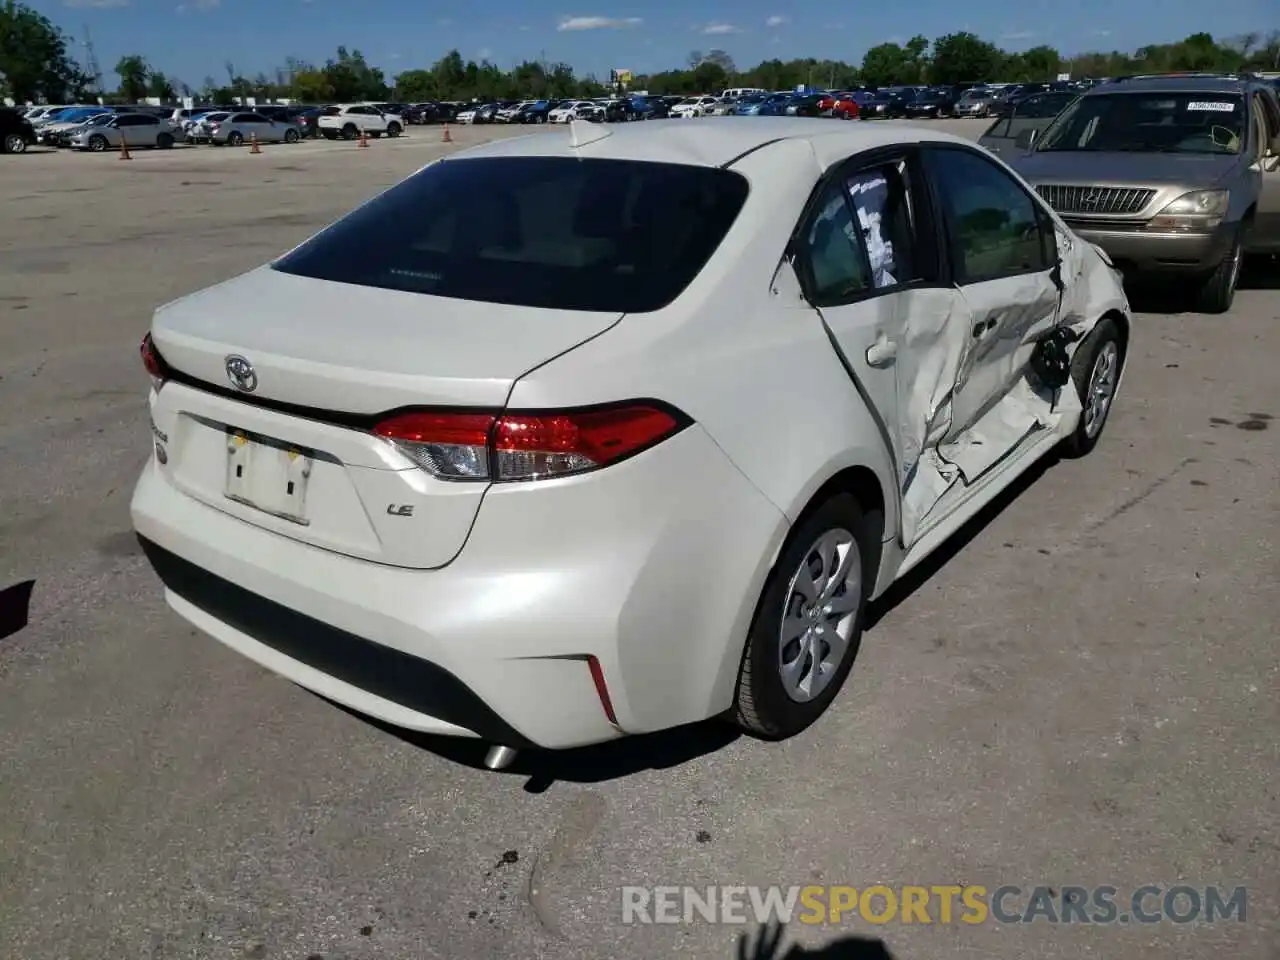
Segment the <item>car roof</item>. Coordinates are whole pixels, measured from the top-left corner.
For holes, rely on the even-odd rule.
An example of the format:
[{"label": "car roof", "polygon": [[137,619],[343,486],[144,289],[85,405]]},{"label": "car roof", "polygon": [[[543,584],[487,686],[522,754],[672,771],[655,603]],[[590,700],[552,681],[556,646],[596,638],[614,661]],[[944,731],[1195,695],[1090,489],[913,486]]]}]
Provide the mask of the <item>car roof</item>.
[{"label": "car roof", "polygon": [[563,133],[544,133],[493,141],[455,154],[458,158],[544,156],[639,160],[714,167],[722,167],[759,148],[785,140],[810,141],[819,160],[825,166],[847,155],[882,146],[927,141],[973,146],[972,141],[926,127],[890,121],[873,124],[844,124],[817,118],[767,117],[740,117],[728,122],[691,123],[679,120],[658,120],[639,125],[620,125],[612,128],[590,124],[582,146],[574,147],[572,129]]},{"label": "car roof", "polygon": [[1251,82],[1245,78],[1231,76],[1187,74],[1188,75],[1144,76],[1115,79],[1094,86],[1084,95],[1093,96],[1122,92],[1149,93],[1177,93],[1184,92],[1238,94],[1247,90]]}]

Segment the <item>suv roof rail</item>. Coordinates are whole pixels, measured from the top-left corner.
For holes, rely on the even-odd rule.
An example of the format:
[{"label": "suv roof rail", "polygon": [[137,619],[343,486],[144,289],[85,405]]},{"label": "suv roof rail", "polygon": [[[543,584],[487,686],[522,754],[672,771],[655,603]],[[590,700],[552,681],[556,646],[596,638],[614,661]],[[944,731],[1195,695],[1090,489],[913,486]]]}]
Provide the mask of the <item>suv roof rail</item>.
[{"label": "suv roof rail", "polygon": [[1122,82],[1134,80],[1157,79],[1214,79],[1248,81],[1254,81],[1260,79],[1255,73],[1245,71],[1235,72],[1211,71],[1171,71],[1162,73],[1127,75],[1111,78],[1108,82]]}]

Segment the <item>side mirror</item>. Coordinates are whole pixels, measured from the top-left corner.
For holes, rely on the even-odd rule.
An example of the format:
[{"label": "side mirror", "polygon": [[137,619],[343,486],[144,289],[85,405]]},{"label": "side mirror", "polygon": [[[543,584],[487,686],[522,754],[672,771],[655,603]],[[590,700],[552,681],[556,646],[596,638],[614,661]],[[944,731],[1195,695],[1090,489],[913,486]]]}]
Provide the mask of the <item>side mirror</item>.
[{"label": "side mirror", "polygon": [[1017,136],[1015,140],[1015,146],[1019,149],[1025,151],[1030,151],[1034,146],[1038,138],[1039,131],[1033,128],[1021,131]]}]

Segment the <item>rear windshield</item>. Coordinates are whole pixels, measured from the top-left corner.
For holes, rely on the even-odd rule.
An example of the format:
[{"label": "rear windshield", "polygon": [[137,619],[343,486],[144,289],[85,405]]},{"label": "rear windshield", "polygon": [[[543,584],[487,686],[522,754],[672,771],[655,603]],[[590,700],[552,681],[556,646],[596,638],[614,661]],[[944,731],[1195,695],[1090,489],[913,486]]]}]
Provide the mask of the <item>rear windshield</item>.
[{"label": "rear windshield", "polygon": [[570,310],[640,313],[661,309],[679,296],[711,257],[741,210],[750,188],[742,176],[722,169],[648,162],[554,157],[504,157],[449,160],[433,164],[356,210],[275,263],[273,268],[289,274],[357,285],[486,302]]}]

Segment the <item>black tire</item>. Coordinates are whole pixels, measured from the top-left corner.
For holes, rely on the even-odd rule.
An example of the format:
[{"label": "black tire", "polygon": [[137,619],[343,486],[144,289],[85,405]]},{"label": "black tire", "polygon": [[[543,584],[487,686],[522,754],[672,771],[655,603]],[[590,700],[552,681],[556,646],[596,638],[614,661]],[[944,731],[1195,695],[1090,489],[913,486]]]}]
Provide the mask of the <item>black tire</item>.
[{"label": "black tire", "polygon": [[283,139],[285,144],[293,144],[298,142],[300,138],[299,133],[295,130],[290,129],[285,131]]},{"label": "black tire", "polygon": [[[818,719],[839,692],[853,664],[861,638],[867,596],[874,581],[878,549],[875,516],[866,515],[853,495],[841,492],[822,503],[795,527],[767,580],[754,616],[740,668],[732,719],[741,729],[763,740],[781,740],[800,733]],[[792,580],[806,560],[814,556],[812,548],[827,532],[839,530],[850,532],[858,549],[861,575],[846,646],[839,662],[830,668],[829,679],[812,699],[800,701],[787,692],[781,676],[785,650],[792,644],[783,644],[780,635],[782,620],[801,598],[791,591]],[[797,657],[814,661],[796,641]],[[852,585],[832,597],[847,596]]]},{"label": "black tire", "polygon": [[157,136],[156,146],[160,149],[169,149],[173,148],[175,142],[173,136],[167,133],[162,133]]},{"label": "black tire", "polygon": [[99,135],[94,135],[87,141],[87,146],[90,151],[97,152],[105,152],[109,145],[105,136]]},{"label": "black tire", "polygon": [[1242,227],[1233,238],[1231,249],[1225,258],[1208,277],[1202,280],[1196,298],[1200,312],[1210,314],[1222,314],[1229,311],[1233,303],[1243,259],[1244,231]]},{"label": "black tire", "polygon": [[[1074,432],[1061,443],[1059,451],[1064,458],[1073,459],[1085,456],[1093,450],[1102,436],[1114,404],[1116,387],[1125,362],[1125,351],[1118,327],[1112,319],[1108,318],[1101,321],[1077,348],[1071,364],[1071,381],[1084,409]],[[1099,419],[1090,419],[1090,397],[1095,371],[1103,354],[1111,351],[1114,356],[1114,366],[1111,371],[1110,398]]]},{"label": "black tire", "polygon": [[244,136],[237,131],[233,131],[229,133],[226,142],[228,146],[235,147],[243,146],[244,140]]},{"label": "black tire", "polygon": [[329,129],[325,129],[321,132],[325,140],[333,140],[337,139],[337,133]]},{"label": "black tire", "polygon": [[342,128],[341,133],[342,139],[348,141],[355,140],[357,137],[359,132],[354,124],[347,124]]},{"label": "black tire", "polygon": [[26,152],[28,144],[24,136],[18,133],[14,133],[5,136],[2,144],[0,144],[0,153],[22,154]]},{"label": "black tire", "polygon": [[393,138],[397,138],[401,135],[403,131],[400,125],[396,123],[389,124],[386,132],[389,137]]}]

